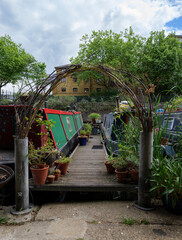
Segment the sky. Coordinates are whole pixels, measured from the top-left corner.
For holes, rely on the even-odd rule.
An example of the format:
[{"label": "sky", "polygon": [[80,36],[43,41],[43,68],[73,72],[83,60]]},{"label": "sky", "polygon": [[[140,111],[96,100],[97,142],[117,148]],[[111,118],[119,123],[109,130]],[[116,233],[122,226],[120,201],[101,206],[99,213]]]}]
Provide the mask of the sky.
[{"label": "sky", "polygon": [[179,35],[182,35],[182,0],[0,0],[0,35],[3,36],[6,34],[10,35],[13,41],[22,45],[26,52],[34,56],[37,61],[44,62],[47,66],[47,73],[54,71],[54,67],[70,63],[69,59],[76,56],[79,49],[80,40],[84,34],[90,35],[93,30],[112,30],[118,33],[131,26],[136,34],[144,36],[148,36],[151,31],[158,31],[165,30],[167,34],[174,32]]}]

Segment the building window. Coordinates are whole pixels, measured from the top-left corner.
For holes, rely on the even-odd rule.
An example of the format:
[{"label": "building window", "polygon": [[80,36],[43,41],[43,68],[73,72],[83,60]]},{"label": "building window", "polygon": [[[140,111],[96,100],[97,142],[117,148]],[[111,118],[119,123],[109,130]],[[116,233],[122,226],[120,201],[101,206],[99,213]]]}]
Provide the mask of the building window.
[{"label": "building window", "polygon": [[62,88],[62,90],[61,88],[62,92],[66,92],[66,88]]},{"label": "building window", "polygon": [[62,84],[64,82],[66,82],[66,78],[65,77],[61,79]]},{"label": "building window", "polygon": [[87,93],[89,92],[89,88],[84,88],[84,92]]},{"label": "building window", "polygon": [[101,92],[101,88],[97,88],[96,90],[97,92]]},{"label": "building window", "polygon": [[74,82],[77,82],[77,78],[75,76],[73,79]]},{"label": "building window", "polygon": [[77,88],[73,88],[73,92],[78,92],[78,89]]}]

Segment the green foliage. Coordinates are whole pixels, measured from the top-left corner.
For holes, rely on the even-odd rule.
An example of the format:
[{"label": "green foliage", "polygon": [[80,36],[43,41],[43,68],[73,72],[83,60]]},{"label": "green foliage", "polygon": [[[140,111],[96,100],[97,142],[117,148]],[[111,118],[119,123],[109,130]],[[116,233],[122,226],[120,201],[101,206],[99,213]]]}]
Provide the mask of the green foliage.
[{"label": "green foliage", "polygon": [[36,124],[38,126],[45,126],[45,129],[47,129],[47,132],[37,133],[37,135],[40,135],[43,139],[45,141],[44,145],[36,149],[34,145],[30,140],[29,143],[29,150],[28,154],[29,162],[30,165],[35,166],[38,164],[46,162],[46,161],[49,156],[50,155],[57,152],[57,150],[55,149],[53,140],[48,136],[49,134],[49,132],[54,125],[54,121],[50,120],[43,120],[42,116],[41,115],[37,115],[35,118]]},{"label": "green foliage", "polygon": [[45,126],[45,130],[46,128],[48,132],[49,131],[53,128],[51,127],[54,127],[55,121],[51,120],[53,119],[49,120],[43,119],[41,115],[37,115],[35,119],[36,123],[37,121],[36,125],[39,126]]},{"label": "green foliage", "polygon": [[128,217],[129,218],[123,218],[122,221],[123,224],[130,225],[130,226],[136,224],[141,224],[148,225],[149,223],[149,221],[145,219],[137,220],[136,220],[132,218]]},{"label": "green foliage", "polygon": [[108,154],[107,160],[109,163],[113,165],[115,160],[115,156],[114,158],[113,154],[109,155]]},{"label": "green foliage", "polygon": [[91,92],[90,97],[91,95],[92,100],[94,97],[95,101],[100,101],[102,97],[104,100],[105,101],[115,101],[116,95],[117,97],[120,93],[120,91],[116,88],[111,88],[111,85],[109,88],[102,90],[104,91],[98,92]]},{"label": "green foliage", "polygon": [[6,99],[1,99],[0,102],[1,105],[11,105],[12,104],[12,100]]},{"label": "green foliage", "polygon": [[37,164],[40,164],[45,163],[50,154],[55,153],[58,151],[55,149],[53,141],[48,136],[48,139],[46,143],[42,146],[36,149],[33,143],[31,142],[29,142],[29,149],[28,153],[29,163],[31,166],[37,167]]},{"label": "green foliage", "polygon": [[126,225],[130,225],[130,226],[135,224],[136,222],[137,221],[133,219],[128,217],[129,218],[124,218],[122,219],[122,223]]},{"label": "green foliage", "polygon": [[47,76],[46,71],[46,67],[45,63],[42,63],[40,62],[35,61],[27,67],[27,71],[24,74],[24,83],[25,85],[30,87],[30,90],[31,88],[33,93],[34,89],[34,86],[37,86],[37,88],[43,84],[44,84],[45,79]]},{"label": "green foliage", "polygon": [[73,160],[72,159],[71,157],[67,157],[62,155],[63,156],[61,156],[55,161],[58,163],[69,163]]},{"label": "green foliage", "polygon": [[92,129],[92,128],[91,124],[87,123],[84,124],[84,129],[86,132],[87,133],[91,133]]},{"label": "green foliage", "polygon": [[7,224],[9,220],[9,218],[0,216],[0,224]]},{"label": "green foliage", "polygon": [[119,171],[125,171],[126,170],[128,166],[128,162],[127,162],[126,158],[122,157],[122,155],[114,157],[113,164],[112,162],[112,166],[118,170]]},{"label": "green foliage", "polygon": [[101,117],[102,116],[98,113],[92,113],[88,115],[88,117],[90,120],[95,119],[100,119]]},{"label": "green foliage", "polygon": [[80,130],[80,136],[86,136],[86,131],[84,130]]},{"label": "green foliage", "polygon": [[[123,69],[132,72],[132,74],[142,77],[147,84],[152,83],[157,86],[156,91],[159,92],[165,89],[171,89],[174,85],[178,86],[182,86],[181,82],[182,68],[182,50],[181,46],[182,44],[174,35],[166,36],[165,35],[164,31],[151,32],[149,37],[147,38],[134,34],[132,28],[124,30],[126,32],[115,33],[111,31],[93,31],[89,37],[87,34],[82,37],[77,57],[69,59],[73,64],[83,62],[94,64],[104,64],[119,69]],[[94,71],[87,71],[79,73],[78,77],[87,81],[90,79],[100,79],[102,84],[108,88],[109,79]],[[137,86],[135,81],[132,86]]]},{"label": "green foliage", "polygon": [[48,107],[51,109],[66,110],[66,107],[69,106],[72,108],[75,103],[77,102],[76,97],[72,96],[51,96],[50,98],[49,96],[48,103]]},{"label": "green foliage", "polygon": [[171,159],[163,158],[162,160],[156,159],[153,160],[152,166],[151,185],[152,185],[151,190],[154,194],[160,197],[164,195],[165,195],[167,200],[169,195],[172,196],[172,204],[174,207],[176,202],[182,195],[182,160],[181,158],[177,159],[169,158]]},{"label": "green foliage", "polygon": [[5,35],[0,37],[0,88],[1,88],[7,84],[10,83],[14,84],[19,80],[27,78],[36,79],[34,78],[39,79],[43,77],[45,77],[45,69],[46,65],[41,63],[37,62],[33,56],[25,52],[25,51],[21,46],[21,44],[17,44],[13,41],[9,35]]}]

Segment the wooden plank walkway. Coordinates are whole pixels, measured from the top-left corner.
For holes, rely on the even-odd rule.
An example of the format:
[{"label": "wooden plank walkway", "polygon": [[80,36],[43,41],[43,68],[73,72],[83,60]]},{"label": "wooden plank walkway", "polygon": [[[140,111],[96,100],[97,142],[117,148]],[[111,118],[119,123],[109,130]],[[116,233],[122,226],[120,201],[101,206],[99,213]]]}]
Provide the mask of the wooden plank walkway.
[{"label": "wooden plank walkway", "polygon": [[69,166],[68,172],[65,176],[61,176],[59,180],[51,184],[47,183],[43,185],[39,186],[34,185],[32,180],[30,180],[30,189],[36,191],[85,191],[89,192],[89,191],[93,192],[102,191],[104,192],[125,191],[129,192],[134,191],[137,189],[136,185],[126,184],[117,183],[115,174],[111,175],[107,174],[106,168],[104,164],[106,154],[104,147],[102,143],[99,135],[92,135],[88,142],[86,146],[78,146],[72,156],[73,159]]}]

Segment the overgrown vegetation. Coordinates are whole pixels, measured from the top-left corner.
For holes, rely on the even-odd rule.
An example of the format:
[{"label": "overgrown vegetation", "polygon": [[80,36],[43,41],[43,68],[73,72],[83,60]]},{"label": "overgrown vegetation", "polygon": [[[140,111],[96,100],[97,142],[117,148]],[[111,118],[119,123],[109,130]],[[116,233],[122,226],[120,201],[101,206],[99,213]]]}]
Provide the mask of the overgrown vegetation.
[{"label": "overgrown vegetation", "polygon": [[76,111],[80,111],[83,113],[89,113],[93,112],[93,109],[97,109],[98,112],[103,112],[105,111],[110,112],[115,110],[116,105],[115,101],[111,102],[105,102],[104,100],[100,102],[98,102],[94,99],[96,98],[90,98],[90,101],[84,98],[79,102],[78,103],[76,97],[68,96],[70,97],[52,96],[48,99],[48,108],[62,110],[66,110],[68,105],[72,110],[74,106],[76,107]]},{"label": "overgrown vegetation", "polygon": [[9,220],[9,218],[0,216],[0,224],[7,224]]},{"label": "overgrown vegetation", "polygon": [[122,221],[123,224],[133,226],[131,225],[137,224],[138,225],[142,224],[147,225],[149,224],[149,221],[145,219],[137,220],[136,220],[132,218],[128,217],[129,218],[123,218]]}]

